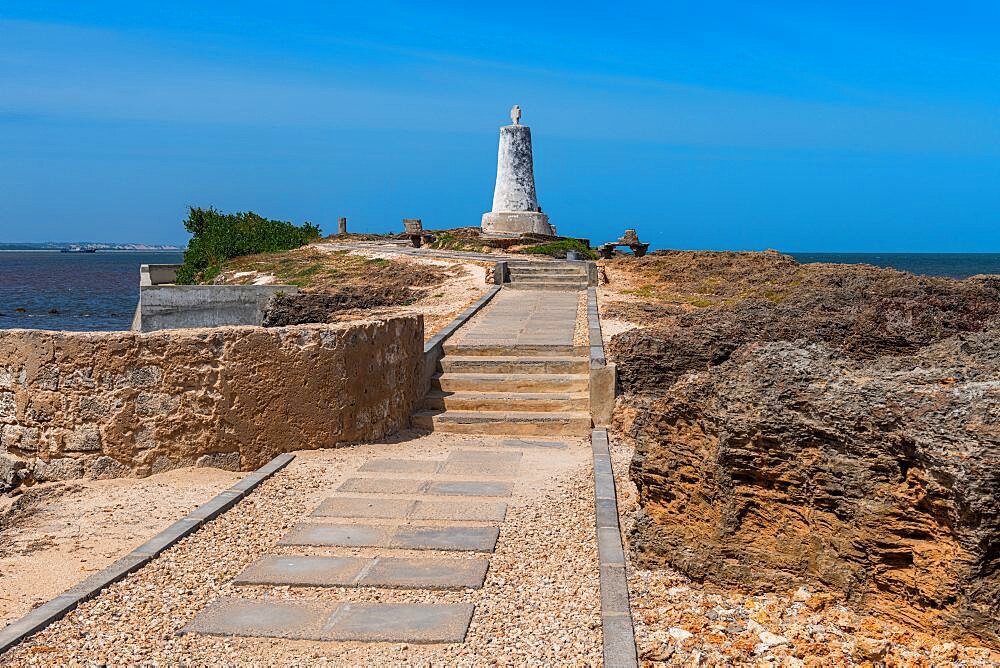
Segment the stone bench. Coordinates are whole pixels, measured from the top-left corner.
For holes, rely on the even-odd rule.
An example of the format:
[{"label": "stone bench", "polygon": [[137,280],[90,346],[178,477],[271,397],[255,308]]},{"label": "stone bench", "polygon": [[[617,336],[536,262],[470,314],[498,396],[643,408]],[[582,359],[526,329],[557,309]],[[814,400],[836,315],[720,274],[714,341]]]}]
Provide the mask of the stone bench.
[{"label": "stone bench", "polygon": [[645,255],[650,244],[640,242],[635,229],[626,229],[624,235],[616,241],[602,244],[597,249],[600,257],[603,259],[613,259],[615,248],[624,246],[630,248],[635,257],[641,257]]},{"label": "stone bench", "polygon": [[423,231],[421,219],[403,219],[404,227],[404,234],[409,236],[412,246],[416,248],[433,243],[437,238],[433,235]]},{"label": "stone bench", "polygon": [[600,245],[597,250],[601,259],[612,259],[616,248],[622,246],[630,248],[636,257],[643,257],[646,253],[650,244],[648,243],[634,243],[611,242]]}]

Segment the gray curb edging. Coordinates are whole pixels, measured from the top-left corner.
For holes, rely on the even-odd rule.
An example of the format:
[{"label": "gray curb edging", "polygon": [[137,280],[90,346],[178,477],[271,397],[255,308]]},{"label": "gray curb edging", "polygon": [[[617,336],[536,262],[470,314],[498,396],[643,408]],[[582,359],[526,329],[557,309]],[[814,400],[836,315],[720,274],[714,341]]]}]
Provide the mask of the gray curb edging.
[{"label": "gray curb edging", "polygon": [[603,344],[603,340],[599,316],[596,288],[590,286],[587,290],[587,305],[588,327],[591,367],[592,369],[605,367],[606,363],[606,359]]},{"label": "gray curb edging", "polygon": [[611,462],[607,429],[594,429],[592,433],[592,450],[594,463],[595,501],[600,578],[604,665],[608,667],[629,668],[638,666],[637,653],[630,607],[625,567],[625,557],[621,537],[615,485]]},{"label": "gray curb edging", "polygon": [[587,291],[587,306],[588,340],[590,363],[590,407],[592,422],[595,427],[603,427],[610,423],[615,403],[616,387],[616,364],[607,362],[603,342],[596,288],[591,286]]},{"label": "gray curb edging", "polygon": [[0,654],[63,617],[84,602],[96,596],[105,588],[118,581],[147,564],[161,553],[235,505],[265,480],[283,468],[294,459],[294,455],[285,453],[277,456],[230,488],[222,492],[206,503],[201,505],[137,548],[63,593],[29,612],[0,630]]},{"label": "gray curb edging", "polygon": [[475,302],[458,315],[433,337],[426,342],[424,348],[424,354],[426,355],[439,348],[455,331],[484,306],[501,290],[502,286],[498,285],[492,285],[487,289],[486,293]]}]

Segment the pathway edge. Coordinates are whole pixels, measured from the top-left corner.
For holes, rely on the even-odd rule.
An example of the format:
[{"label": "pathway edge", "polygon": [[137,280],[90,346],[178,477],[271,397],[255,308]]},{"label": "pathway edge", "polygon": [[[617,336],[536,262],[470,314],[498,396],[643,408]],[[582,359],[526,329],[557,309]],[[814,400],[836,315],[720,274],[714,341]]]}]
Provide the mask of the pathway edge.
[{"label": "pathway edge", "polygon": [[102,590],[152,561],[159,554],[231,508],[263,482],[286,466],[296,457],[292,454],[286,453],[277,456],[232,486],[198,507],[135,549],[61,594],[34,609],[0,629],[0,655],[63,617],[84,602],[98,595]]},{"label": "pathway edge", "polygon": [[617,506],[616,492],[609,447],[607,429],[593,429],[592,434],[592,448],[594,467],[596,527],[599,563],[604,666],[618,668],[638,667],[638,662],[633,623],[630,609],[625,560]]},{"label": "pathway edge", "polygon": [[610,424],[615,404],[616,392],[616,364],[607,362],[603,341],[596,287],[588,287],[587,294],[588,340],[590,363],[590,383],[589,381],[591,419],[594,427],[605,427]]}]

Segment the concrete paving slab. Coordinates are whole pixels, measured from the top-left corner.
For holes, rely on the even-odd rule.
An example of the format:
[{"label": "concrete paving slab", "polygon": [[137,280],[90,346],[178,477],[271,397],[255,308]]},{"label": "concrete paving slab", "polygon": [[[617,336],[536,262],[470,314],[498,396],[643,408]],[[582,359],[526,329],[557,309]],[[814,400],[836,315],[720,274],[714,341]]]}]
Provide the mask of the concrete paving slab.
[{"label": "concrete paving slab", "polygon": [[423,643],[458,643],[463,642],[474,611],[473,604],[404,604],[382,603],[343,603],[325,629],[323,635],[333,640]]},{"label": "concrete paving slab", "polygon": [[441,463],[436,461],[383,458],[369,460],[357,470],[365,472],[410,473],[433,473],[437,471]]},{"label": "concrete paving slab", "polygon": [[197,633],[210,635],[307,639],[323,639],[323,629],[329,618],[333,607],[314,605],[299,602],[285,602],[238,599],[221,599],[212,603],[181,630],[181,633]]},{"label": "concrete paving slab", "polygon": [[312,514],[313,516],[322,517],[367,518],[397,518],[402,519],[408,517],[415,502],[404,499],[389,499],[354,497],[345,497],[341,498],[326,498]]},{"label": "concrete paving slab", "polygon": [[299,524],[293,528],[277,542],[281,545],[342,546],[347,547],[367,547],[388,546],[394,528],[381,526],[342,524]]},{"label": "concrete paving slab", "polygon": [[513,483],[508,481],[438,481],[429,483],[426,493],[433,495],[480,496],[511,496],[513,488]]},{"label": "concrete paving slab", "polygon": [[246,568],[233,582],[238,585],[277,585],[300,586],[353,586],[364,568],[373,560],[353,557],[339,557],[284,555],[268,555],[258,560]]},{"label": "concrete paving slab", "polygon": [[458,475],[476,477],[513,477],[517,475],[518,466],[514,466],[503,464],[483,464],[472,462],[451,462],[445,464],[440,472],[451,475]]},{"label": "concrete paving slab", "polygon": [[391,547],[410,549],[423,549],[486,552],[494,552],[499,534],[499,527],[471,527],[467,526],[435,527],[403,526],[398,528],[390,540]]},{"label": "concrete paving slab", "polygon": [[509,452],[482,450],[454,450],[449,453],[446,460],[445,464],[458,463],[471,463],[489,465],[496,465],[517,466],[520,462],[523,455],[519,452]]},{"label": "concrete paving slab", "polygon": [[498,476],[511,476],[516,475],[522,455],[520,452],[504,452],[476,450],[457,450],[450,452],[440,471],[447,474],[491,477]]},{"label": "concrete paving slab", "polygon": [[501,445],[506,447],[521,448],[542,448],[563,449],[569,446],[566,442],[558,441],[530,440],[513,438],[515,439],[505,439],[501,441]]},{"label": "concrete paving slab", "polygon": [[421,520],[491,521],[501,522],[505,519],[507,508],[507,503],[494,503],[478,502],[474,503],[464,502],[436,501],[418,501],[408,515],[409,519]]},{"label": "concrete paving slab", "polygon": [[488,559],[410,558],[379,557],[358,581],[358,586],[424,589],[477,589],[483,586],[489,563]]},{"label": "concrete paving slab", "polygon": [[427,487],[427,481],[416,479],[352,478],[351,478],[340,485],[336,490],[342,492],[348,492],[382,494],[419,494]]}]

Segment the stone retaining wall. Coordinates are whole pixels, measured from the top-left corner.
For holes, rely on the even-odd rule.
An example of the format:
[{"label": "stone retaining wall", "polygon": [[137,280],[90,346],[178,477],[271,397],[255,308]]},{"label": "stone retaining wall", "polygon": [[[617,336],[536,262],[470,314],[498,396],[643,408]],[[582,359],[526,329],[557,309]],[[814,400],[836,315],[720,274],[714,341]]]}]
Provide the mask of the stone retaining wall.
[{"label": "stone retaining wall", "polygon": [[419,396],[423,361],[423,324],[420,315],[335,325],[309,325],[275,328],[243,327],[179,330],[152,333],[116,332],[87,333],[10,330],[0,333],[0,493],[35,482],[83,477],[104,478],[153,473],[193,464],[245,470],[255,468],[281,452],[376,439],[405,428]]}]

